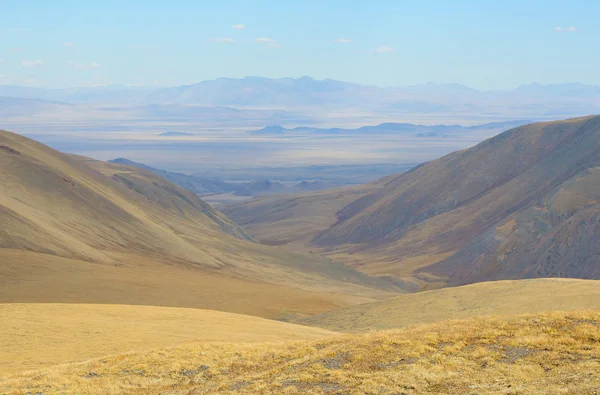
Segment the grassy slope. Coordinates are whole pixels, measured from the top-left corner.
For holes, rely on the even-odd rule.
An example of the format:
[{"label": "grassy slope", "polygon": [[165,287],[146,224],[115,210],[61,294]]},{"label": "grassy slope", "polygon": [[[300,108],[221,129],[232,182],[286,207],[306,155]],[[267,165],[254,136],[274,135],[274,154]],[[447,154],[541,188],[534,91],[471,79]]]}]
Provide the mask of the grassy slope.
[{"label": "grassy slope", "polygon": [[[272,317],[290,313],[313,313],[319,304],[325,309],[388,295],[394,287],[318,256],[304,255],[252,242],[238,226],[192,194],[147,171],[63,154],[16,134],[0,131],[0,224],[0,284],[0,302],[68,302],[78,300],[89,303],[152,304],[220,309]],[[258,304],[247,300],[253,293],[260,295]],[[265,308],[259,300],[276,299]]]},{"label": "grassy slope", "polygon": [[600,281],[567,279],[535,279],[525,280],[487,282],[404,295],[384,300],[355,306],[297,320],[296,322],[343,332],[362,332],[366,331],[398,328],[418,324],[496,314],[504,316],[555,311],[600,310]]},{"label": "grassy slope", "polygon": [[50,393],[126,393],[147,394],[170,393],[271,393],[420,394],[424,393],[455,394],[475,393],[479,394],[504,393],[520,394],[593,393],[598,389],[597,373],[600,369],[600,313],[551,313],[515,318],[481,318],[440,323],[400,330],[334,337],[330,339],[277,345],[192,344],[146,352],[126,354],[78,364],[66,365],[31,373],[20,374],[0,380],[0,389],[6,393],[37,392]]},{"label": "grassy slope", "polygon": [[0,304],[0,320],[2,327],[0,334],[0,373],[22,371],[120,353],[175,345],[192,341],[266,342],[322,338],[334,334],[326,330],[296,325],[254,317],[208,310],[146,306],[71,304]]},{"label": "grassy slope", "polygon": [[353,304],[365,302],[371,299],[343,294],[335,294],[324,292],[309,292],[297,288],[245,280],[178,265],[170,265],[145,259],[129,260],[127,264],[117,266],[103,265],[17,250],[1,250],[0,281],[0,301],[6,303],[108,303],[184,307],[211,309],[271,318],[300,314],[314,314]]},{"label": "grassy slope", "polygon": [[336,212],[355,200],[363,196],[376,187],[372,184],[337,188],[320,191],[262,197],[235,203],[225,204],[219,207],[220,210],[264,244],[285,246],[301,251],[309,251],[311,242],[316,235],[334,225],[336,221]]}]

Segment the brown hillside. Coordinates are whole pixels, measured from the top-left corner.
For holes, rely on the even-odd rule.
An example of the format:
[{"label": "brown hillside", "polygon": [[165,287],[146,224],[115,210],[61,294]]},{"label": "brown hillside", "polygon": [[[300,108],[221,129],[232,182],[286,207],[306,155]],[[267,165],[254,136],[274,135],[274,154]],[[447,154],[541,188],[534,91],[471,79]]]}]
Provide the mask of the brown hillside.
[{"label": "brown hillside", "polygon": [[[599,172],[600,168],[600,116],[528,125],[509,130],[470,149],[453,153],[404,173],[380,181],[376,189],[341,208],[337,212],[335,224],[320,232],[315,232],[310,243],[302,244],[302,248],[318,250],[371,274],[396,276],[431,287],[497,279],[556,277],[600,278],[600,210]],[[266,223],[259,228],[252,226],[247,228],[253,236],[262,241],[267,227]],[[328,218],[313,230],[327,226],[332,218]],[[285,232],[280,223],[275,223],[275,229]],[[305,240],[310,237],[303,233],[298,239]],[[242,211],[244,203],[240,203],[237,210]],[[253,222],[249,217],[244,223]]]},{"label": "brown hillside", "polygon": [[219,209],[250,233],[256,236],[256,240],[262,243],[270,245],[283,245],[287,247],[306,251],[310,250],[310,245],[315,235],[324,231],[336,223],[336,213],[345,206],[365,195],[376,188],[375,184],[361,185],[323,190],[319,191],[279,195],[257,198],[236,203],[231,203],[219,206]]},{"label": "brown hillside", "polygon": [[[254,243],[237,225],[190,193],[144,170],[66,155],[18,135],[2,131],[0,135],[0,259],[1,302],[64,302],[77,300],[92,303],[134,303],[211,308],[234,306],[232,311],[274,316],[284,312],[314,312],[319,300],[324,309],[388,294],[382,288],[392,292],[392,286],[320,257],[303,255]],[[248,300],[242,295],[255,293],[266,299],[289,293],[290,299],[277,297],[277,301],[263,306]],[[302,307],[305,298],[315,301]],[[152,278],[153,287],[146,286],[148,278]],[[218,291],[218,296],[200,297]]]}]

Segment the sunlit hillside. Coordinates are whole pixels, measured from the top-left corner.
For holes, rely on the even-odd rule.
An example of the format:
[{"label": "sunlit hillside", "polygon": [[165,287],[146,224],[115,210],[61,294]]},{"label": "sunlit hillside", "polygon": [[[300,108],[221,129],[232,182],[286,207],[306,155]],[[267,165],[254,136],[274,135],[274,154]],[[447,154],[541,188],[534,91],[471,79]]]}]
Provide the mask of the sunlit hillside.
[{"label": "sunlit hillside", "polygon": [[93,358],[135,350],[140,351],[159,347],[172,346],[191,341],[213,342],[217,341],[238,342],[273,342],[293,340],[322,338],[335,334],[326,330],[296,325],[244,315],[208,310],[166,307],[92,304],[54,304],[50,303],[28,304],[0,304],[0,320],[2,327],[0,334],[0,375],[11,372],[24,371],[69,362],[78,362]]},{"label": "sunlit hillside", "polygon": [[300,254],[256,243],[237,225],[194,195],[145,170],[61,153],[30,139],[10,132],[0,131],[0,224],[0,302],[112,303],[204,308],[271,317],[293,314],[310,314],[389,295],[398,289],[392,285],[316,255]]},{"label": "sunlit hillside", "polygon": [[598,389],[597,373],[600,368],[600,313],[551,313],[512,318],[478,318],[440,323],[400,330],[358,335],[344,335],[323,340],[296,342],[285,344],[189,344],[146,352],[137,352],[6,377],[0,380],[0,389],[5,393],[41,392],[45,393],[134,394],[240,393],[393,394],[498,394],[549,394],[566,393],[591,394]]},{"label": "sunlit hillside", "polygon": [[297,323],[319,327],[342,332],[360,332],[398,328],[427,323],[489,315],[500,315],[506,317],[529,313],[542,313],[552,311],[580,311],[593,310],[600,311],[600,281],[594,280],[562,279],[530,279],[526,280],[485,282],[462,286],[402,295],[379,301],[353,306],[299,319]]}]

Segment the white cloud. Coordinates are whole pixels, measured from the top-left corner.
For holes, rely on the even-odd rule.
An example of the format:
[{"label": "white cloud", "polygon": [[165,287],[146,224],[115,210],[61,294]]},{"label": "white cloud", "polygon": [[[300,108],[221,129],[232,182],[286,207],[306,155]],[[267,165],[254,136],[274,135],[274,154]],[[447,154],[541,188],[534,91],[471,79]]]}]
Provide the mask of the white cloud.
[{"label": "white cloud", "polygon": [[335,43],[340,43],[344,44],[349,43],[352,41],[348,39],[336,39],[332,41]]},{"label": "white cloud", "polygon": [[389,53],[394,52],[394,49],[392,47],[386,46],[382,46],[378,48],[377,47],[376,52],[381,53]]},{"label": "white cloud", "polygon": [[283,45],[276,43],[268,43],[269,48],[270,47],[280,49],[278,48],[283,48]]},{"label": "white cloud", "polygon": [[222,43],[232,43],[236,41],[232,38],[212,38],[214,39],[210,39],[207,41]]},{"label": "white cloud", "polygon": [[31,86],[41,86],[45,84],[41,81],[36,79],[31,78],[27,78],[22,80],[22,84],[24,85]]},{"label": "white cloud", "polygon": [[91,80],[87,82],[87,86],[92,87],[103,87],[115,84],[115,82],[110,82],[106,81],[103,77],[99,76],[93,76]]},{"label": "white cloud", "polygon": [[576,27],[572,26],[566,27],[564,27],[559,26],[555,28],[555,31],[560,32],[575,32],[577,31]]},{"label": "white cloud", "polygon": [[76,45],[75,43],[71,42],[62,42],[61,45],[65,47],[75,47]]},{"label": "white cloud", "polygon": [[245,29],[245,25],[243,24],[236,24],[231,27],[236,30],[241,30]]},{"label": "white cloud", "polygon": [[277,41],[275,40],[270,38],[266,38],[265,37],[261,38],[256,38],[257,43],[258,42],[265,43],[274,43]]},{"label": "white cloud", "polygon": [[84,70],[95,69],[100,67],[100,63],[94,62],[83,64],[79,64],[72,61],[67,61],[65,64],[69,67],[80,70]]},{"label": "white cloud", "polygon": [[38,59],[39,60],[22,60],[21,62],[21,66],[24,67],[34,67],[39,66],[44,64],[44,62],[43,61]]}]

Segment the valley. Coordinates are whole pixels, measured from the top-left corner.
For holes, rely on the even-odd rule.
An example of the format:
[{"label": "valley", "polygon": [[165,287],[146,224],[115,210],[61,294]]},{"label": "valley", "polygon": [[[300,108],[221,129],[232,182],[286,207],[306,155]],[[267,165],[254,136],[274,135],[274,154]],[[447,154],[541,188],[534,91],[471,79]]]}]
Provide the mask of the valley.
[{"label": "valley", "polygon": [[[316,251],[371,275],[387,276],[422,289],[492,280],[544,277],[565,277],[596,278],[598,229],[596,221],[598,194],[595,179],[600,158],[598,144],[600,116],[516,127],[467,150],[458,151],[394,176],[390,176],[369,184],[371,189],[346,200],[324,192],[327,211],[312,210],[324,206],[316,197],[303,195],[266,198],[226,205],[221,210],[247,229],[253,237],[265,243],[289,244],[299,251]],[[300,208],[305,212],[321,212],[311,219],[311,230],[294,237],[294,231],[287,232],[288,220]]]},{"label": "valley", "polygon": [[[234,186],[235,180],[218,181],[206,175],[169,172],[124,159],[108,162],[60,152],[16,133],[0,131],[0,223],[0,318],[5,326],[0,338],[0,393],[163,393],[168,387],[179,392],[244,393],[270,392],[314,393],[392,393],[401,387],[405,393],[446,393],[451,389],[477,389],[486,394],[509,388],[534,394],[541,379],[547,388],[587,391],[594,387],[593,372],[597,369],[600,293],[596,261],[598,181],[600,117],[587,117],[514,127],[475,146],[369,182],[315,189],[306,181],[300,191],[289,190],[291,181],[242,183],[229,193],[247,199],[210,206],[198,196]],[[277,193],[256,197],[269,188]]]},{"label": "valley", "polygon": [[599,395],[600,389],[600,80],[597,45],[600,2],[584,1],[333,1],[70,1],[43,2],[4,0],[1,7],[0,42],[0,395],[227,395],[231,394],[384,395]]}]

